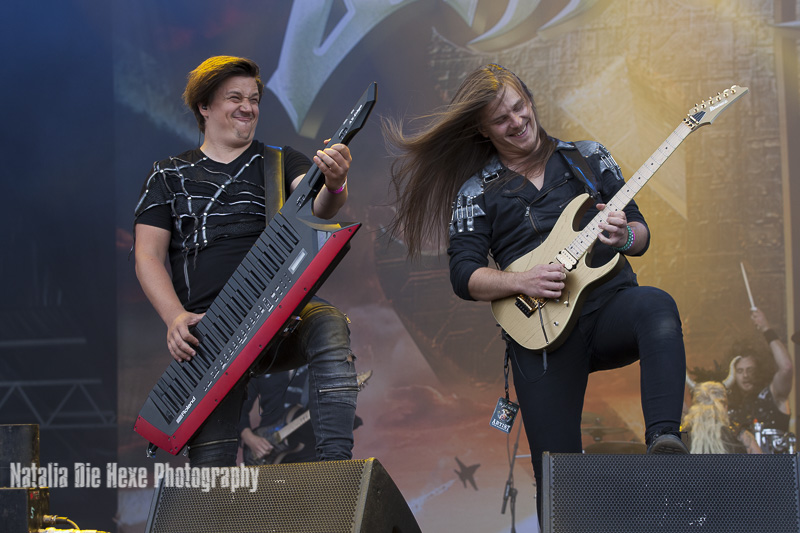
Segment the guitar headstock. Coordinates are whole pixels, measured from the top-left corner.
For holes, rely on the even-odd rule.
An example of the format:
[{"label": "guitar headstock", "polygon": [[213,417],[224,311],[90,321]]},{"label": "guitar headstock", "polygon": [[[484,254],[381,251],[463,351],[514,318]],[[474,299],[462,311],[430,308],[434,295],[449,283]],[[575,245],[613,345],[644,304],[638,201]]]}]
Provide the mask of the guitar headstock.
[{"label": "guitar headstock", "polygon": [[735,85],[730,88],[698,104],[689,111],[687,118],[683,120],[693,128],[712,123],[716,118],[723,111],[732,103],[749,91],[748,87],[742,87]]}]

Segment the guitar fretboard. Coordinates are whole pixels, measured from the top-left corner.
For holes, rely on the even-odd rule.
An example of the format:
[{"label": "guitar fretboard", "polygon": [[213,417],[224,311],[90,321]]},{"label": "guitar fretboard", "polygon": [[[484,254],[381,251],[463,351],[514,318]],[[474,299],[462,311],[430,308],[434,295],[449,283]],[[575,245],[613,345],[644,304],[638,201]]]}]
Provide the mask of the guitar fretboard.
[{"label": "guitar fretboard", "polygon": [[687,118],[671,133],[665,141],[634,174],[606,205],[564,250],[577,261],[588,251],[597,239],[601,231],[598,224],[606,222],[609,213],[623,210],[661,166],[666,161],[689,134],[696,129],[697,125]]},{"label": "guitar fretboard", "polygon": [[303,414],[298,417],[287,424],[282,428],[278,431],[279,437],[278,442],[281,442],[302,425],[310,420],[310,411],[306,410]]}]

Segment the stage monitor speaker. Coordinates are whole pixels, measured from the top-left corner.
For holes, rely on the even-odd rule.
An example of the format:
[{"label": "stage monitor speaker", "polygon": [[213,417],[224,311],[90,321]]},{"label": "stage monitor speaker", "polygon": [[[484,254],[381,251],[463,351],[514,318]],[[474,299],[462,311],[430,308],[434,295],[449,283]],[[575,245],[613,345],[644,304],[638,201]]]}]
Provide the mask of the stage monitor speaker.
[{"label": "stage monitor speaker", "polygon": [[32,464],[39,466],[39,426],[35,424],[2,424],[0,428],[0,487],[11,487],[11,471],[10,467],[12,463],[17,463],[21,466],[30,468]]},{"label": "stage monitor speaker", "polygon": [[49,502],[49,487],[23,488],[9,488],[1,487],[0,492],[0,530],[6,533],[26,533],[34,531],[40,531],[43,527],[44,516],[50,513]]},{"label": "stage monitor speaker", "polygon": [[798,458],[796,454],[776,455],[613,455],[556,454],[544,453],[543,458],[543,533],[639,533],[643,532],[696,533],[800,533],[800,496],[798,490]]},{"label": "stage monitor speaker", "polygon": [[420,532],[419,526],[399,490],[378,459],[271,465],[245,468],[257,470],[257,490],[250,493],[250,487],[241,487],[233,493],[230,488],[217,486],[204,493],[202,488],[170,486],[167,482],[160,483],[155,492],[146,528],[147,533],[198,533],[202,532],[225,533],[272,532],[315,533],[413,533]]}]

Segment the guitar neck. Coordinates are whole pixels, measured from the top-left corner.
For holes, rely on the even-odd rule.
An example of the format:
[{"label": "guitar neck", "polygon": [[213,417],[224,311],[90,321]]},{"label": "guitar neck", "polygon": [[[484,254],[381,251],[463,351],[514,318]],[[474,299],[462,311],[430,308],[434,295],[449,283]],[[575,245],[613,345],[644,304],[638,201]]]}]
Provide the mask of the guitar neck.
[{"label": "guitar neck", "polygon": [[580,259],[591,247],[597,239],[602,230],[599,228],[599,224],[606,221],[610,212],[623,210],[690,133],[697,128],[697,124],[686,118],[668,137],[664,142],[634,174],[606,205],[565,249],[576,260]]},{"label": "guitar neck", "polygon": [[306,410],[303,414],[298,417],[287,424],[277,432],[279,437],[278,442],[282,441],[304,424],[310,420],[310,411]]}]

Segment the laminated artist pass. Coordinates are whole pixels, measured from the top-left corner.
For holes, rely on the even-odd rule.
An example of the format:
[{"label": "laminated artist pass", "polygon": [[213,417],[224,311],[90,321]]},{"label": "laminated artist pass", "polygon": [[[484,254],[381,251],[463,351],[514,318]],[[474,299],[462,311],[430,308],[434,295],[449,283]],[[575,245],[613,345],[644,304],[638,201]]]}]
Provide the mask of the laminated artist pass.
[{"label": "laminated artist pass", "polygon": [[519,405],[512,402],[502,397],[498,399],[498,401],[490,421],[490,425],[506,433],[510,432],[519,409]]}]

